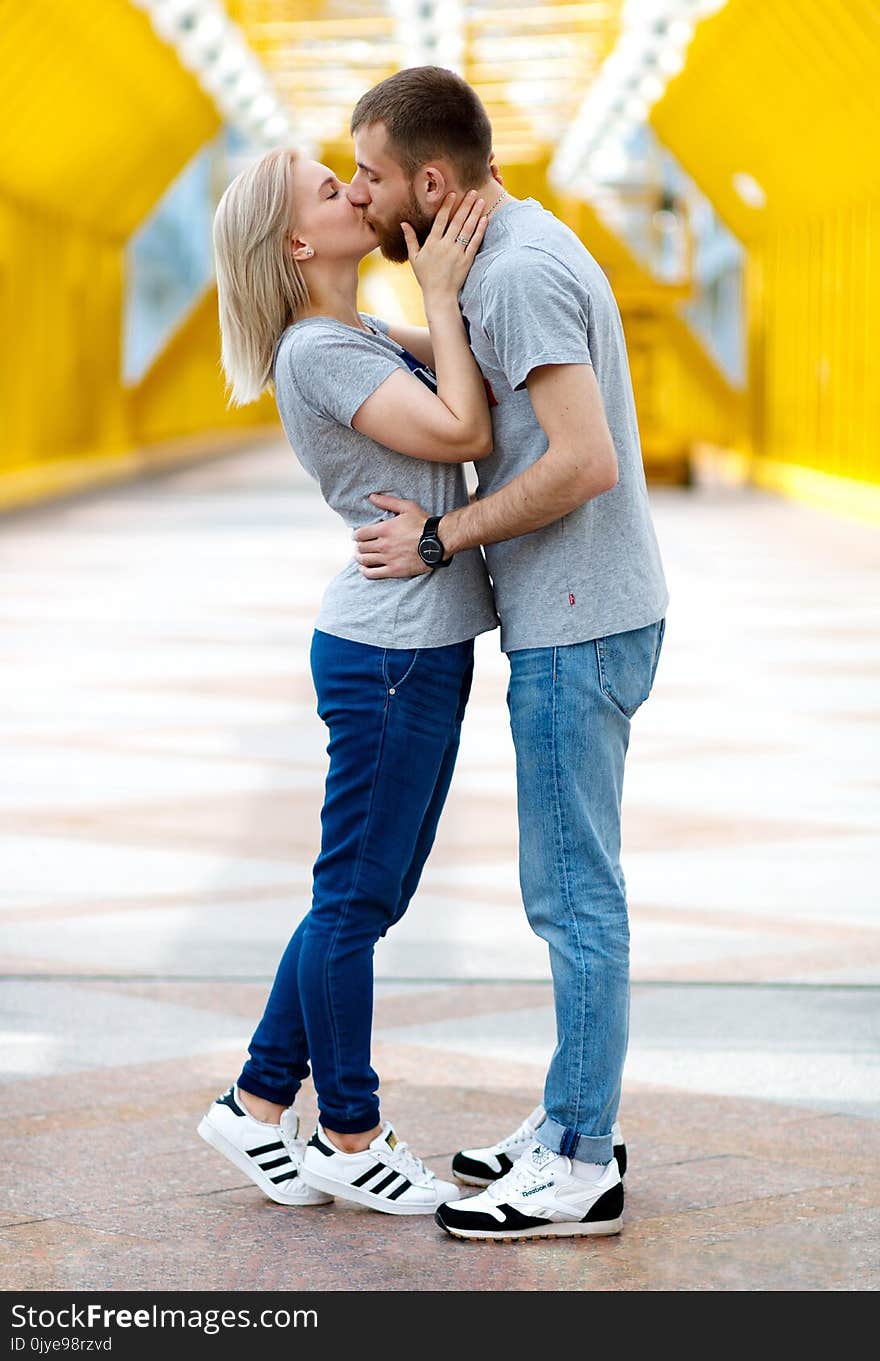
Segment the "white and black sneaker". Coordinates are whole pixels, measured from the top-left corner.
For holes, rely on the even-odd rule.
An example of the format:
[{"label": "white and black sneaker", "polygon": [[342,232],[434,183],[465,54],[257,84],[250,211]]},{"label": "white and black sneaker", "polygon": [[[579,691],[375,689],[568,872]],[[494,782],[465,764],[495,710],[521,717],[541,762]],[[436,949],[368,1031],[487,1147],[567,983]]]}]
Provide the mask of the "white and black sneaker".
[{"label": "white and black sneaker", "polygon": [[363,1152],[344,1153],[333,1145],[320,1124],[306,1146],[301,1172],[302,1177],[312,1186],[330,1194],[336,1198],[350,1200],[387,1214],[406,1215],[433,1213],[439,1205],[460,1195],[460,1189],[453,1184],[439,1180],[409,1149],[407,1144],[398,1140],[391,1125],[384,1121],[381,1131]]},{"label": "white and black sneaker", "polygon": [[438,1207],[434,1220],[452,1236],[464,1239],[510,1241],[524,1239],[569,1236],[605,1236],[619,1233],[622,1227],[624,1193],[618,1165],[612,1158],[597,1181],[585,1180],[572,1174],[570,1160],[535,1141],[519,1158],[511,1171],[477,1195]]},{"label": "white and black sneaker", "polygon": [[312,1205],[328,1203],[333,1197],[315,1189],[303,1181],[299,1174],[305,1144],[298,1137],[299,1120],[292,1107],[283,1112],[279,1125],[257,1121],[242,1105],[237,1087],[233,1085],[213,1103],[197,1127],[199,1135],[253,1181],[272,1201],[287,1205]]},{"label": "white and black sneaker", "polygon": [[[539,1104],[514,1132],[488,1147],[462,1150],[455,1154],[452,1160],[452,1172],[460,1182],[470,1185],[486,1187],[508,1173],[517,1159],[534,1141],[536,1131],[546,1116],[545,1108]],[[613,1156],[619,1169],[621,1178],[625,1174],[627,1165],[627,1151],[619,1124],[615,1123],[612,1130]]]}]

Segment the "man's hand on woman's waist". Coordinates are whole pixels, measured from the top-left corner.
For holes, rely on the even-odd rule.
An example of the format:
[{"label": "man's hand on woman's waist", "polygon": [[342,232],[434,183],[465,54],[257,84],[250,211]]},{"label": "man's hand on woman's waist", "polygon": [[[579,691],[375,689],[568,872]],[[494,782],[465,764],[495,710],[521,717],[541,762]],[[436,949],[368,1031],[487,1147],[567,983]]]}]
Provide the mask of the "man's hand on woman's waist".
[{"label": "man's hand on woman's waist", "polygon": [[418,544],[426,521],[430,513],[414,502],[389,495],[374,493],[369,498],[377,508],[394,512],[394,518],[381,520],[358,529],[355,533],[356,546],[355,557],[363,576],[374,579],[389,578],[408,578],[428,573],[432,570],[418,555]]}]

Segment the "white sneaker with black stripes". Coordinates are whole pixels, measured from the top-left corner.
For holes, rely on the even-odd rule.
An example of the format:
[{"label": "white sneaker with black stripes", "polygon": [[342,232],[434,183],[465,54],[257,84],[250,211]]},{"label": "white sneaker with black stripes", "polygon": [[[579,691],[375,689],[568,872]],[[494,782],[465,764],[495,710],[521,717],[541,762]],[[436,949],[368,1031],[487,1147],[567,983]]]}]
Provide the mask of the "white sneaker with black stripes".
[{"label": "white sneaker with black stripes", "polygon": [[257,1121],[244,1109],[237,1087],[233,1085],[213,1103],[197,1127],[199,1135],[253,1181],[272,1201],[287,1205],[316,1205],[330,1202],[332,1197],[305,1183],[299,1174],[305,1143],[298,1138],[299,1120],[292,1107],[283,1112],[279,1125]]},{"label": "white sneaker with black stripes", "polygon": [[477,1195],[438,1207],[434,1220],[450,1235],[463,1239],[511,1241],[521,1239],[569,1236],[605,1236],[619,1233],[622,1227],[624,1192],[617,1162],[612,1158],[597,1180],[589,1180],[573,1175],[571,1161],[535,1141],[519,1158],[511,1171]]},{"label": "white sneaker with black stripes", "polygon": [[[460,1182],[485,1188],[508,1173],[517,1159],[534,1141],[536,1131],[546,1117],[545,1107],[538,1105],[517,1129],[491,1146],[461,1150],[454,1155],[452,1161],[452,1172]],[[615,1123],[612,1128],[613,1156],[623,1178],[627,1165],[627,1151],[619,1124]]]},{"label": "white sneaker with black stripes", "polygon": [[387,1214],[406,1215],[433,1213],[439,1205],[460,1195],[459,1187],[438,1179],[412,1152],[406,1143],[398,1140],[390,1123],[384,1121],[381,1131],[364,1151],[346,1154],[333,1145],[320,1123],[306,1147],[300,1174],[310,1185],[339,1199],[350,1200]]}]

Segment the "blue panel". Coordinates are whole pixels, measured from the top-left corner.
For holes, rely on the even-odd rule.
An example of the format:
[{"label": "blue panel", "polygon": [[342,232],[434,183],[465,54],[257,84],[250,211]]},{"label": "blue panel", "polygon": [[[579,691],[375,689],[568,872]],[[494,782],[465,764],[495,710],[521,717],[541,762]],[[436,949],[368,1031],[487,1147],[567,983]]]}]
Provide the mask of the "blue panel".
[{"label": "blue panel", "polygon": [[211,229],[217,197],[226,184],[225,169],[230,138],[223,133],[203,147],[173,182],[150,215],[128,242],[125,261],[125,292],[123,312],[123,381],[130,385],[138,382],[213,280]]}]

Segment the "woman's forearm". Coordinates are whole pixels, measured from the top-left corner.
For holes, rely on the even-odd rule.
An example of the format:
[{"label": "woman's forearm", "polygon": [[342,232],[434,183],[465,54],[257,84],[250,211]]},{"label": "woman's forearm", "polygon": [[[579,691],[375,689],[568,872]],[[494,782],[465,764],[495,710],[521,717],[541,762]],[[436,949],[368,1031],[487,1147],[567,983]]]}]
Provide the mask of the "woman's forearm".
[{"label": "woman's forearm", "polygon": [[469,346],[462,316],[455,296],[441,295],[435,297],[425,296],[425,308],[434,354],[438,397],[461,425],[463,442],[473,443],[485,453],[491,448],[492,433],[490,416],[482,375]]}]

